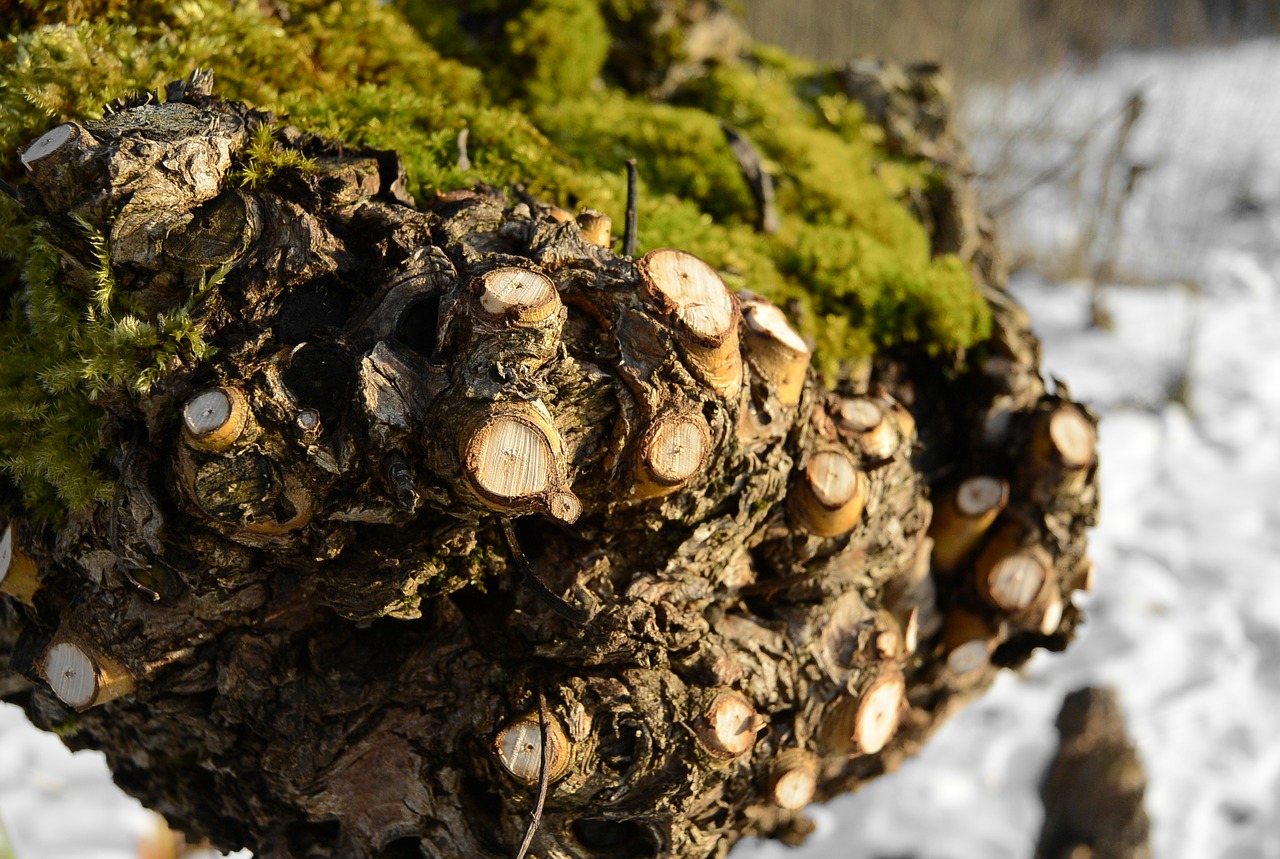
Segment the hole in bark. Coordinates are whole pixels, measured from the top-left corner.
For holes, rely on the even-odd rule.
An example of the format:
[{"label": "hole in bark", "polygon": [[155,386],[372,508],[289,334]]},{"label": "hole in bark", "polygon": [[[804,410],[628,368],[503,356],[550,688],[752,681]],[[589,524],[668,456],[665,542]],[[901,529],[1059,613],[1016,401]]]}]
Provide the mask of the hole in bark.
[{"label": "hole in bark", "polygon": [[420,838],[416,836],[410,836],[397,839],[386,846],[379,855],[379,859],[421,859],[425,855]]},{"label": "hole in bark", "polygon": [[632,767],[635,762],[642,740],[647,740],[648,729],[642,720],[630,714],[614,714],[612,718],[605,722],[600,731],[598,757],[605,767],[618,773],[624,773]]},{"label": "hole in bark", "polygon": [[638,820],[619,820],[581,819],[572,823],[572,830],[576,839],[585,847],[611,857],[622,857],[626,859],[647,859],[658,856],[661,846],[651,829]]},{"label": "hole in bark", "polygon": [[440,303],[440,296],[432,295],[423,298],[410,305],[405,311],[398,324],[397,339],[411,350],[428,358],[433,357],[437,347]]},{"label": "hole in bark", "polygon": [[291,357],[288,365],[282,373],[283,382],[295,396],[302,407],[317,409],[324,421],[337,420],[354,395],[356,383],[356,367],[345,349],[333,344],[316,344],[300,347]]},{"label": "hole in bark", "polygon": [[165,543],[164,548],[163,561],[171,568],[182,573],[189,573],[196,572],[200,567],[200,559],[185,547],[171,543]]},{"label": "hole in bark", "polygon": [[293,345],[316,338],[318,334],[337,329],[346,319],[346,310],[340,299],[325,289],[314,288],[294,293],[285,298],[275,321],[275,336],[281,343]]},{"label": "hole in bark", "polygon": [[341,825],[336,819],[322,822],[298,821],[287,825],[284,831],[285,837],[294,855],[306,856],[312,848],[333,848],[341,834]]}]

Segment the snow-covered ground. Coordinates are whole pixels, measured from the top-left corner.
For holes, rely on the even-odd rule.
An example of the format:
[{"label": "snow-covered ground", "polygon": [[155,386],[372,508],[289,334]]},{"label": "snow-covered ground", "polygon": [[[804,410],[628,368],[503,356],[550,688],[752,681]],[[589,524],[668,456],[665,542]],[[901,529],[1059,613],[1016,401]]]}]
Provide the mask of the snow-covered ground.
[{"label": "snow-covered ground", "polygon": [[[1102,683],[1118,687],[1150,776],[1148,799],[1157,859],[1280,859],[1280,171],[1280,42],[1257,42],[1222,50],[1114,56],[1096,70],[971,99],[966,112],[980,169],[1000,165],[1002,151],[1015,155],[992,181],[995,201],[1026,187],[1071,154],[1071,143],[1097,127],[1078,163],[1021,200],[1004,218],[1004,233],[1019,255],[1061,262],[1080,244],[1079,217],[1097,191],[1117,108],[1136,87],[1144,91],[1145,109],[1117,169],[1145,165],[1114,241],[1103,228],[1085,251],[1113,259],[1115,271],[1154,285],[1106,287],[1102,294],[1116,322],[1111,332],[1089,329],[1089,291],[1082,282],[1049,283],[1025,274],[1014,281],[1045,342],[1046,369],[1101,412],[1103,520],[1092,541],[1099,574],[1083,633],[1067,654],[1037,657],[1020,676],[1004,675],[990,694],[951,721],[918,759],[858,794],[812,809],[819,831],[798,851],[771,844],[744,844],[733,859],[887,859],[1029,859],[1039,827],[1038,780],[1056,742],[1052,722],[1064,693],[1083,684]],[[0,813],[20,859],[130,859],[152,824],[141,807],[112,788],[100,754],[68,754],[56,738],[33,731],[15,708],[0,706]]]}]

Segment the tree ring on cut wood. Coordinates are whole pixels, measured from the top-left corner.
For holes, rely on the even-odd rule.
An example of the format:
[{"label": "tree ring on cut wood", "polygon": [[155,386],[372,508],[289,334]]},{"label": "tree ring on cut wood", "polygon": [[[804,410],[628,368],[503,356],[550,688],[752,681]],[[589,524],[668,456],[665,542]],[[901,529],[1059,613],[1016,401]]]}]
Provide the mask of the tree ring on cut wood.
[{"label": "tree ring on cut wood", "polygon": [[[495,737],[493,751],[504,771],[517,780],[530,786],[539,783],[542,771],[543,741],[542,726],[538,712],[523,716],[503,727]],[[558,721],[553,715],[544,712],[548,755],[547,770],[547,780],[552,783],[564,775],[570,763],[570,743]]]},{"label": "tree ring on cut wood", "polygon": [[961,676],[970,675],[988,665],[992,649],[991,642],[985,639],[973,639],[957,646],[948,654],[946,662],[947,668],[955,674]]},{"label": "tree ring on cut wood", "polygon": [[865,754],[874,754],[882,750],[896,732],[905,695],[905,681],[901,674],[894,672],[878,678],[861,696],[856,712],[853,739],[856,746]]},{"label": "tree ring on cut wood", "polygon": [[683,485],[703,469],[707,461],[711,444],[710,430],[704,418],[697,412],[676,412],[664,414],[653,422],[641,443],[637,495],[647,497],[665,494]]},{"label": "tree ring on cut wood", "polygon": [[1065,406],[1055,411],[1050,421],[1049,428],[1050,438],[1064,465],[1074,468],[1082,468],[1092,464],[1096,450],[1096,432],[1091,422],[1074,406]]},{"label": "tree ring on cut wood", "polygon": [[0,540],[0,593],[12,596],[31,606],[39,586],[39,572],[35,562],[16,545],[13,523],[8,523]]},{"label": "tree ring on cut wood", "polygon": [[20,158],[24,166],[29,167],[39,160],[57,151],[70,141],[77,136],[77,126],[72,123],[65,123],[52,129],[37,139],[21,153]]},{"label": "tree ring on cut wood", "polygon": [[994,607],[1011,614],[1019,613],[1040,604],[1047,593],[1053,580],[1052,561],[1040,547],[1031,547],[1005,555],[998,555],[998,546],[996,551],[985,553],[979,562],[977,583],[979,594]]},{"label": "tree ring on cut wood", "polygon": [[850,455],[842,449],[829,449],[816,452],[809,457],[799,482],[789,496],[789,508],[802,528],[817,536],[833,537],[845,534],[857,524],[864,510],[868,488],[866,476],[857,466]]},{"label": "tree ring on cut wood", "polygon": [[737,391],[741,383],[742,371],[737,329],[739,313],[735,299],[715,269],[699,258],[685,251],[663,248],[648,253],[637,263],[647,297],[672,318],[695,374],[723,397]]},{"label": "tree ring on cut wood", "polygon": [[68,706],[81,711],[130,693],[136,688],[132,675],[115,661],[92,652],[77,642],[65,638],[54,641],[39,660],[38,669],[55,694]]},{"label": "tree ring on cut wood", "polygon": [[906,689],[904,676],[895,670],[878,675],[858,696],[846,693],[836,700],[824,725],[824,738],[834,750],[854,755],[874,754],[882,750],[897,732]]},{"label": "tree ring on cut wood", "polygon": [[696,729],[696,735],[702,746],[714,757],[726,760],[738,757],[748,752],[754,747],[759,730],[764,726],[755,706],[741,693],[733,690],[725,690],[715,696]]},{"label": "tree ring on cut wood", "polygon": [[610,217],[599,212],[591,210],[585,210],[577,216],[576,221],[580,228],[583,236],[588,241],[598,246],[607,248],[611,246],[612,238],[612,221]]},{"label": "tree ring on cut wood", "polygon": [[956,569],[964,559],[974,549],[1008,503],[1009,497],[1009,482],[1003,479],[987,475],[979,475],[965,479],[938,503],[928,532],[934,541],[932,558],[935,569],[941,573],[948,573]]},{"label": "tree ring on cut wood", "polygon": [[857,447],[866,458],[874,462],[886,460],[892,457],[900,441],[899,432],[887,418],[885,405],[874,397],[858,396],[845,399],[840,403],[835,416],[838,427],[852,437]]},{"label": "tree ring on cut wood", "polygon": [[957,511],[963,516],[972,517],[981,516],[1002,509],[1008,503],[1009,485],[1007,481],[1000,478],[983,475],[967,478],[957,489],[955,503]]},{"label": "tree ring on cut wood", "polygon": [[1059,466],[1068,470],[1080,470],[1093,465],[1096,460],[1097,434],[1094,424],[1076,404],[1063,402],[1047,413],[1040,413],[1036,419],[1033,444],[1036,457],[1043,467]]},{"label": "tree ring on cut wood", "polygon": [[512,410],[493,414],[479,426],[467,441],[463,456],[466,473],[471,485],[484,500],[503,508],[519,508],[522,502],[541,496],[552,488],[558,469],[555,451],[547,429],[525,413]]},{"label": "tree ring on cut wood", "polygon": [[943,632],[943,644],[947,655],[945,665],[952,674],[958,677],[967,677],[990,665],[989,659],[999,638],[999,634],[986,619],[957,606],[948,613]]},{"label": "tree ring on cut wood", "polygon": [[783,312],[772,304],[761,301],[753,301],[744,305],[743,314],[747,334],[748,360],[756,370],[774,389],[779,402],[785,406],[795,405],[801,397],[812,352],[802,337],[791,326]]},{"label": "tree ring on cut wood", "polygon": [[185,403],[182,410],[183,430],[188,443],[197,449],[214,452],[226,451],[241,438],[249,424],[250,409],[246,398],[238,389],[230,387],[215,387],[197,394]]},{"label": "tree ring on cut wood", "polygon": [[812,753],[804,749],[792,748],[780,753],[770,768],[769,795],[775,805],[786,810],[799,810],[811,802],[816,792],[818,761]]},{"label": "tree ring on cut wood", "polygon": [[507,266],[489,270],[475,280],[475,286],[479,308],[482,314],[493,321],[505,321],[516,327],[534,326],[556,314],[562,305],[556,286],[547,276],[527,268]]}]

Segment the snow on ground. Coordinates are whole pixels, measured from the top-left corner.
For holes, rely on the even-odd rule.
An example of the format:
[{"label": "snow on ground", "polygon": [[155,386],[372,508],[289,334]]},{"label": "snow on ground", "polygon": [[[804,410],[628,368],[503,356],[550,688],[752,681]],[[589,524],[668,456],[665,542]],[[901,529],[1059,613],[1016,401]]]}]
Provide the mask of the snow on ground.
[{"label": "snow on ground", "polygon": [[[1040,655],[1018,676],[1005,674],[990,694],[947,724],[921,756],[858,794],[812,809],[819,830],[801,850],[751,842],[734,851],[733,859],[1028,859],[1040,824],[1038,781],[1056,743],[1052,721],[1065,692],[1091,682],[1117,686],[1149,773],[1154,855],[1160,859],[1280,859],[1280,166],[1280,41],[1188,54],[1158,53],[1112,57],[1100,69],[970,100],[968,125],[982,135],[974,152],[981,169],[1012,150],[1017,170],[1002,169],[992,196],[1021,189],[1063,158],[1071,142],[1140,84],[1148,100],[1127,158],[1147,165],[1114,243],[1116,269],[1161,285],[1105,288],[1102,295],[1116,322],[1113,331],[1090,330],[1087,285],[1021,276],[1013,283],[1045,342],[1045,368],[1101,413],[1103,517],[1092,543],[1099,574],[1082,634],[1065,655]],[[142,808],[112,787],[101,754],[69,754],[56,738],[34,731],[15,708],[0,705],[0,811],[20,859],[131,859],[151,824]],[[1066,256],[1080,239],[1076,188],[1087,199],[1106,154],[1101,131],[1082,157],[1078,178],[1069,173],[1028,195],[1005,217],[1004,235],[1025,253]],[[1089,252],[1107,251],[1109,238],[1102,230]],[[1035,133],[1036,139],[1010,146],[1010,135]]]},{"label": "snow on ground", "polygon": [[[1069,70],[1040,80],[968,93],[962,117],[971,137],[974,158],[989,190],[988,203],[997,207],[1014,197],[1022,202],[1002,220],[1002,240],[1016,258],[1033,258],[1040,269],[1071,260],[1082,241],[1094,255],[1112,259],[1120,272],[1152,279],[1200,279],[1206,263],[1233,249],[1275,247],[1280,229],[1280,97],[1280,40],[1262,39],[1230,47],[1174,52],[1116,53],[1104,59],[1096,69],[1078,74]],[[1118,234],[1107,226],[1118,210],[1115,205],[1098,206],[1107,171],[1103,169],[1119,138],[1125,102],[1139,92],[1145,108],[1112,172],[1111,198],[1117,200],[1136,166],[1134,191],[1122,213]],[[1216,264],[1254,268],[1257,261],[1228,257]],[[1265,271],[1243,271],[1254,286],[1266,286]]]}]

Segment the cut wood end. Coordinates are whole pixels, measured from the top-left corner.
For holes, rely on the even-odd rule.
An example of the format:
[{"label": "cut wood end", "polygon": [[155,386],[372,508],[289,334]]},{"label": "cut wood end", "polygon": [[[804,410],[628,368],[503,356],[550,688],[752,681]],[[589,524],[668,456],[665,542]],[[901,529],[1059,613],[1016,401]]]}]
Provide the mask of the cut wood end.
[{"label": "cut wood end", "polygon": [[747,305],[744,310],[749,360],[757,371],[774,389],[779,402],[785,407],[797,404],[802,394],[812,352],[801,336],[791,327],[782,311],[772,304],[756,301]]},{"label": "cut wood end", "polygon": [[1023,611],[1035,605],[1046,591],[1052,572],[1051,562],[1042,550],[1028,549],[1018,551],[995,562],[982,575],[979,589],[983,596],[997,608],[1012,613]]},{"label": "cut wood end", "polygon": [[502,267],[487,272],[478,278],[479,303],[483,313],[493,319],[503,319],[517,325],[534,325],[549,318],[561,308],[561,302],[554,283],[545,275],[528,269],[516,267]]},{"label": "cut wood end", "polygon": [[882,659],[895,660],[902,655],[904,646],[901,634],[896,629],[885,629],[880,631],[875,635],[874,644],[877,653]]},{"label": "cut wood end", "polygon": [[590,242],[601,247],[610,248],[612,241],[612,221],[610,217],[602,213],[592,210],[585,210],[578,215],[576,220],[584,237]]},{"label": "cut wood end", "polygon": [[807,344],[798,332],[791,326],[784,313],[774,305],[762,302],[753,302],[744,308],[744,321],[752,334],[768,338],[798,356],[802,356],[807,360],[812,353]]},{"label": "cut wood end", "polygon": [[999,635],[984,618],[961,608],[954,608],[947,616],[944,628],[943,639],[946,652],[945,667],[956,678],[967,678],[991,666],[990,657],[998,642]]},{"label": "cut wood end", "polygon": [[677,486],[684,483],[701,470],[707,461],[710,444],[710,431],[704,419],[695,413],[668,415],[657,419],[642,449],[642,462],[647,473],[657,483],[667,486]]},{"label": "cut wood end", "polygon": [[83,710],[132,692],[135,687],[132,675],[109,660],[97,658],[77,643],[67,640],[54,642],[46,651],[40,661],[39,670],[57,697],[73,709]]},{"label": "cut wood end", "polygon": [[692,254],[674,249],[659,249],[644,255],[638,266],[647,295],[658,307],[673,318],[677,336],[683,347],[693,373],[719,395],[728,398],[740,391],[742,380],[742,361],[738,339],[738,310],[736,302],[717,272],[709,265]]},{"label": "cut wood end", "polygon": [[934,541],[932,556],[934,569],[940,573],[950,573],[957,569],[981,541],[1009,501],[1009,483],[997,477],[982,475],[966,479],[935,508],[935,515],[928,532]]},{"label": "cut wood end", "polygon": [[21,153],[20,159],[24,166],[29,168],[37,161],[55,152],[76,136],[76,126],[72,123],[64,123],[47,132],[37,139]]},{"label": "cut wood end", "polygon": [[957,489],[955,500],[956,509],[961,515],[969,517],[979,517],[1004,508],[1008,502],[1009,492],[1009,483],[1002,479],[990,476],[982,475],[969,478],[962,482]]},{"label": "cut wood end", "polygon": [[547,206],[542,211],[552,220],[558,223],[567,223],[575,220],[574,216],[568,211],[562,208],[555,206]]},{"label": "cut wood end", "polygon": [[886,403],[896,422],[898,435],[904,440],[910,440],[916,435],[917,423],[914,414],[900,401],[886,395],[882,398]]},{"label": "cut wood end", "polygon": [[305,435],[313,435],[319,432],[321,425],[321,417],[318,411],[313,408],[307,408],[299,411],[295,418],[295,423],[298,429]]},{"label": "cut wood end", "polygon": [[861,487],[859,479],[861,474],[851,458],[843,451],[828,450],[819,452],[810,458],[805,471],[806,479],[818,503],[831,510],[840,508],[847,504],[858,494]]},{"label": "cut wood end", "polygon": [[[518,718],[500,730],[494,741],[493,750],[502,768],[515,779],[529,785],[538,784],[541,775],[543,746],[541,725],[537,712]],[[557,719],[549,713],[545,715],[548,750],[548,781],[554,781],[565,775],[570,761],[570,743]]]},{"label": "cut wood end", "polygon": [[1038,630],[1046,636],[1054,634],[1061,624],[1064,616],[1064,604],[1060,595],[1056,593],[1051,593],[1044,603],[1038,622]]},{"label": "cut wood end", "polygon": [[670,310],[681,327],[696,338],[712,343],[722,342],[736,326],[736,309],[731,294],[716,270],[699,258],[684,251],[664,248],[651,251],[640,260],[639,266],[650,295],[663,307]]},{"label": "cut wood end", "polygon": [[227,450],[237,442],[248,426],[250,409],[247,400],[238,389],[227,387],[218,387],[201,392],[187,401],[182,410],[183,427],[189,443],[199,449],[217,452]]},{"label": "cut wood end", "polygon": [[886,420],[887,408],[881,401],[870,397],[861,396],[844,400],[837,411],[836,419],[839,426],[855,436],[857,446],[866,458],[876,462],[892,458],[900,442],[899,430],[895,428],[892,421]]},{"label": "cut wood end", "polygon": [[553,494],[549,500],[548,507],[550,514],[555,518],[570,525],[578,520],[582,512],[582,504],[579,498],[570,491],[561,491]]},{"label": "cut wood end", "polygon": [[697,731],[697,736],[704,748],[717,758],[730,759],[743,755],[754,747],[758,731],[763,727],[760,717],[751,702],[739,692],[727,690],[714,699]]},{"label": "cut wood end", "polygon": [[968,675],[980,670],[989,664],[989,659],[992,648],[991,642],[985,639],[973,639],[957,646],[948,654],[946,662],[947,668],[954,673],[961,676]]},{"label": "cut wood end", "polygon": [[920,611],[919,607],[913,607],[911,610],[903,627],[903,645],[907,654],[915,652],[919,645]]},{"label": "cut wood end", "polygon": [[1063,465],[1069,468],[1084,468],[1093,464],[1095,460],[1097,439],[1095,426],[1079,409],[1072,405],[1063,405],[1054,411],[1050,418],[1048,431],[1051,443]]},{"label": "cut wood end", "polygon": [[541,494],[547,490],[556,471],[556,459],[547,431],[522,415],[509,413],[492,416],[471,437],[464,456],[467,473],[473,485],[484,495],[498,503],[513,502]]},{"label": "cut wood end", "polygon": [[868,397],[852,397],[842,401],[837,412],[837,419],[843,427],[853,432],[863,433],[876,429],[884,419],[884,411],[882,406],[874,400]]},{"label": "cut wood end", "polygon": [[863,754],[874,754],[882,750],[897,731],[902,707],[905,697],[905,681],[902,675],[895,672],[879,677],[860,698],[854,721],[853,743]]},{"label": "cut wood end", "polygon": [[34,560],[27,556],[15,543],[12,522],[5,529],[0,541],[0,593],[11,596],[28,605],[32,604],[40,586],[38,568]]},{"label": "cut wood end", "polygon": [[788,810],[798,810],[805,807],[813,800],[817,785],[817,762],[812,754],[800,749],[791,749],[781,753],[771,769],[770,788],[770,796],[773,803],[779,807]]},{"label": "cut wood end", "polygon": [[865,506],[868,487],[866,475],[857,467],[848,453],[842,450],[823,450],[811,456],[806,466],[802,482],[792,494],[793,509],[805,529],[818,536],[833,537],[845,534],[855,526],[861,517]]}]

